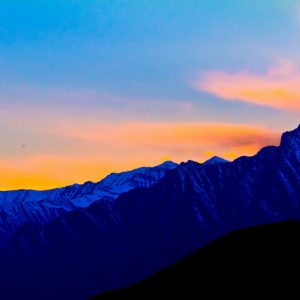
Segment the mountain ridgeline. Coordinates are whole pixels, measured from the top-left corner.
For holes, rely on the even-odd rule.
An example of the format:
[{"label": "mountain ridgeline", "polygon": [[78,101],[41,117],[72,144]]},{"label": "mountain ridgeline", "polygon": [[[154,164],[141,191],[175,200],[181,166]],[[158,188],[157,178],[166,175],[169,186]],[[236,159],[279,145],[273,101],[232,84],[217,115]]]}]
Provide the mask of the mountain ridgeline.
[{"label": "mountain ridgeline", "polygon": [[[163,169],[146,169],[152,176],[144,176],[143,171],[136,180],[131,177],[134,172],[110,175],[107,186],[98,188],[98,184],[89,183],[59,190],[65,197],[53,195],[45,202],[55,204],[55,214],[43,221],[29,216],[11,231],[0,251],[0,299],[8,299],[84,299],[104,291],[120,288],[136,282],[168,266],[210,242],[235,230],[262,224],[292,219],[300,220],[300,126],[293,131],[284,133],[278,147],[272,146],[264,148],[252,157],[241,157],[232,162],[227,162],[216,158],[207,163],[201,164],[191,161],[177,165],[168,162]],[[27,195],[26,201],[39,206],[41,200]],[[64,202],[71,203],[69,209],[63,209],[63,213],[57,213]],[[123,183],[114,188],[110,180]],[[1,223],[6,219],[6,212],[1,212]],[[18,205],[23,205],[25,199],[17,198]],[[111,197],[103,197],[104,190],[108,192]],[[14,201],[5,201],[13,208]],[[82,192],[73,194],[72,188]],[[143,184],[131,184],[137,181]]]},{"label": "mountain ridgeline", "polygon": [[75,184],[71,186],[45,191],[24,190],[4,192],[0,192],[0,246],[3,246],[23,224],[29,223],[46,224],[58,218],[71,211],[91,205],[94,201],[105,200],[114,201],[120,194],[130,190],[142,187],[147,188],[154,184],[165,175],[167,171],[178,166],[172,162],[166,162],[153,168],[145,167],[134,170],[117,174],[113,173],[97,183],[87,182],[83,185]]}]

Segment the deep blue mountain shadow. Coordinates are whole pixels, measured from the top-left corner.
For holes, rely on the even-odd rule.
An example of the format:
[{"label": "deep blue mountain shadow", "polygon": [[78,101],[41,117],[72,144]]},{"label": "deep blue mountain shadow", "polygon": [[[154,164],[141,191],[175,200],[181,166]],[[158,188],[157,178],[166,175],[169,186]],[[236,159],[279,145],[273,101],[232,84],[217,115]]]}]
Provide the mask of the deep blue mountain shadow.
[{"label": "deep blue mountain shadow", "polygon": [[296,221],[286,221],[284,222],[258,226],[233,232],[205,246],[186,258],[142,281],[129,287],[114,291],[107,292],[91,298],[90,300],[124,300],[157,299],[202,299],[216,297],[225,297],[241,299],[243,295],[248,296],[266,295],[270,297],[279,296],[279,292],[284,292],[285,297],[297,295],[299,286],[300,248],[300,223]]},{"label": "deep blue mountain shadow", "polygon": [[0,299],[16,299],[25,295],[25,299],[83,299],[104,291],[123,287],[138,281],[166,267],[193,252],[209,242],[237,229],[285,220],[300,219],[300,126],[296,130],[284,134],[279,147],[264,147],[255,157],[242,157],[232,162],[200,164],[191,161],[184,163],[165,173],[154,185],[122,193],[117,200],[112,201],[104,199],[94,202],[86,208],[79,208],[46,224],[29,222],[19,228],[7,247],[2,249],[0,254]]}]

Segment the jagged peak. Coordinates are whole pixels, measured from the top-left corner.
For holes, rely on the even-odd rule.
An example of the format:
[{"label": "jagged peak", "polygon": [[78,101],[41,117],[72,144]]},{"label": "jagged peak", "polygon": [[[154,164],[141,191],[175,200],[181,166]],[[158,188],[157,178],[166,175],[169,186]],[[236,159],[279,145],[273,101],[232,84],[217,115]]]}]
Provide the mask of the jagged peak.
[{"label": "jagged peak", "polygon": [[285,146],[300,148],[300,124],[297,128],[291,131],[288,131],[282,134],[280,145],[282,147],[287,147]]},{"label": "jagged peak", "polygon": [[223,163],[225,163],[229,162],[229,161],[218,156],[214,156],[212,157],[203,163],[203,164],[208,165]]},{"label": "jagged peak", "polygon": [[169,169],[170,169],[174,168],[178,166],[178,164],[172,161],[166,161],[161,164],[156,167],[159,167]]}]

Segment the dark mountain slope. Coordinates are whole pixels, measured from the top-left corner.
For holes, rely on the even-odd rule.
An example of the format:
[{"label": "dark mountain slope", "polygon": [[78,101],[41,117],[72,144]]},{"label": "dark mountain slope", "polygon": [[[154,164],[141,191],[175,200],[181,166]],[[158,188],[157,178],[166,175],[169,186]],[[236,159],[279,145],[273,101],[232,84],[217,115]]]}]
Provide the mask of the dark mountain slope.
[{"label": "dark mountain slope", "polygon": [[295,221],[287,221],[277,224],[263,225],[248,229],[237,231],[209,244],[188,257],[166,269],[128,288],[110,292],[91,298],[91,300],[111,300],[158,299],[162,298],[169,299],[204,299],[209,295],[209,299],[213,296],[226,296],[259,295],[266,292],[269,297],[279,292],[284,292],[286,296],[298,292],[298,287],[300,260],[300,223]]}]

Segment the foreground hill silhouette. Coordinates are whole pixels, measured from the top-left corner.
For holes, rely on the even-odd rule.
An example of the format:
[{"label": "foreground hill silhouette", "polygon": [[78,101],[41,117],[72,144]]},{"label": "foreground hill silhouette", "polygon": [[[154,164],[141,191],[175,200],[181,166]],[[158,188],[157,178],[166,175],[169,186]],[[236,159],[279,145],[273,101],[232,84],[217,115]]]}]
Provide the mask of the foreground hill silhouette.
[{"label": "foreground hill silhouette", "polygon": [[283,291],[288,295],[294,292],[298,295],[298,287],[300,260],[300,223],[296,221],[287,221],[281,223],[257,226],[253,228],[240,230],[225,236],[213,242],[168,268],[130,287],[105,293],[94,297],[89,300],[122,300],[155,299],[206,299],[205,296],[221,295],[226,296],[239,296],[252,294],[261,295],[265,292],[270,296]]},{"label": "foreground hill silhouette", "polygon": [[[177,165],[167,163],[167,170],[159,168],[135,171],[110,176],[105,191],[108,189],[109,198],[103,197],[103,186],[98,190],[98,184],[82,186],[63,190],[62,204],[68,202],[85,203],[92,199],[91,205],[80,207],[76,206],[62,214],[56,214],[44,223],[30,217],[16,229],[0,250],[0,300],[26,299],[35,300],[62,300],[66,299],[81,300],[106,291],[118,289],[135,283],[167,267],[197,250],[208,243],[236,230],[291,219],[300,220],[300,127],[292,131],[283,133],[279,147],[271,146],[262,149],[254,157],[241,157],[232,162],[226,162],[215,159],[206,164],[201,164],[191,161]],[[4,221],[9,217],[13,217],[14,209],[7,216],[6,209],[0,215],[4,225],[12,223]],[[52,212],[53,204],[60,206],[61,201],[54,194],[49,203]],[[34,216],[39,215],[39,205],[32,205]],[[25,201],[38,201],[29,194]],[[20,196],[16,201],[19,205],[25,198]],[[122,183],[111,188],[110,182],[118,183]],[[18,209],[18,215],[25,213],[22,209]],[[80,190],[78,202],[76,190]],[[111,198],[117,190],[118,196]],[[7,196],[2,197],[7,202]]]}]

